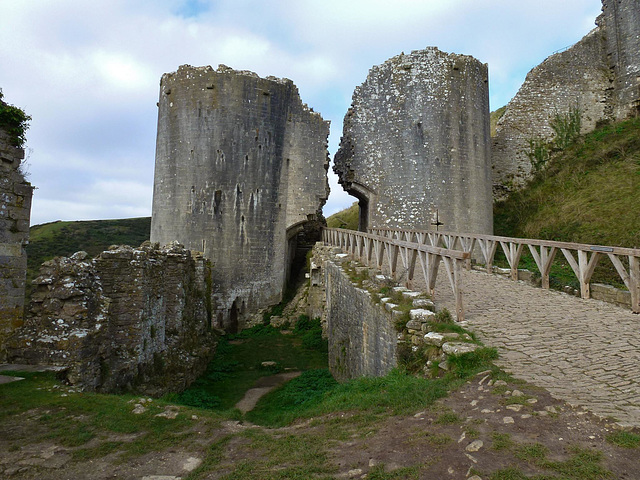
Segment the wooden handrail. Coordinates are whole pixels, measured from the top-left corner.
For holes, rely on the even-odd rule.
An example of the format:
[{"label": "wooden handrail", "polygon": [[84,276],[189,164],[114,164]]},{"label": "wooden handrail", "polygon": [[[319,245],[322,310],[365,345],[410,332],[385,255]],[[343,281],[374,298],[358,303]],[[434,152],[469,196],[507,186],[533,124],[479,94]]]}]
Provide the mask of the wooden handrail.
[{"label": "wooden handrail", "polygon": [[407,278],[409,282],[413,279],[416,265],[419,261],[428,291],[433,297],[435,294],[435,284],[440,262],[444,265],[448,279],[456,300],[456,313],[458,321],[462,321],[464,317],[464,312],[461,283],[462,281],[460,273],[463,263],[470,260],[470,252],[444,248],[419,242],[413,242],[374,234],[342,229],[334,229],[324,228],[323,233],[323,243],[339,247],[355,256],[368,265],[375,264],[375,268],[382,268],[385,257],[392,277],[397,278],[398,257],[407,273]]},{"label": "wooden handrail", "polygon": [[[369,230],[378,235],[437,246],[441,245],[450,249],[457,249],[471,253],[478,246],[484,258],[487,271],[491,274],[495,255],[498,245],[502,248],[510,267],[511,279],[518,280],[518,267],[524,247],[527,246],[533,257],[542,279],[542,287],[548,289],[550,269],[557,253],[561,252],[569,264],[580,284],[581,298],[590,298],[590,279],[600,258],[605,256],[610,259],[616,271],[631,294],[631,308],[634,313],[640,313],[640,249],[611,246],[595,245],[489,235],[403,229],[373,228]],[[628,269],[620,258],[628,257]],[[467,269],[472,265],[467,261]]]}]

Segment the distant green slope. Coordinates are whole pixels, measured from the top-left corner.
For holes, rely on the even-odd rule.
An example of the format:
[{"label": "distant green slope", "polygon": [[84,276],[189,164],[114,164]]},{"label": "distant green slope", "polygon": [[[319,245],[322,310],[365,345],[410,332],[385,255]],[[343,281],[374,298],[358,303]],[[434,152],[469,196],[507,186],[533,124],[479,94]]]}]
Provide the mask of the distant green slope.
[{"label": "distant green slope", "polygon": [[600,128],[583,137],[575,144],[553,156],[544,170],[539,174],[522,190],[511,194],[505,201],[496,203],[494,207],[494,231],[499,235],[640,248],[640,119],[633,119]]},{"label": "distant green slope", "polygon": [[504,106],[490,113],[490,129],[491,133],[490,134],[492,138],[496,135],[497,123],[504,114],[506,110],[506,106]]},{"label": "distant green slope", "polygon": [[57,256],[69,256],[78,251],[86,251],[89,255],[94,256],[107,249],[110,245],[123,244],[137,246],[150,238],[150,217],[126,219],[65,222],[61,221],[34,226],[30,228],[30,241],[27,247],[28,263],[28,283],[36,276],[40,266],[44,261],[49,260]]},{"label": "distant green slope", "polygon": [[348,208],[334,214],[327,218],[327,226],[330,228],[342,228],[352,230],[358,230],[359,216],[359,207],[357,201]]}]

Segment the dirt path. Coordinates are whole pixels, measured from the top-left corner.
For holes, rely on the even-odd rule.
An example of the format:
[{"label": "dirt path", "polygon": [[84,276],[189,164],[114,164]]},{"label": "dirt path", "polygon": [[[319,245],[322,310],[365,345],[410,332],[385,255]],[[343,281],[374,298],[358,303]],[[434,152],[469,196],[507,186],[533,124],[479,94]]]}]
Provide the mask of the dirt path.
[{"label": "dirt path", "polygon": [[253,409],[261,397],[265,395],[272,390],[286,382],[301,375],[301,371],[293,371],[291,372],[286,372],[271,376],[261,378],[256,382],[255,386],[247,391],[244,396],[235,406],[244,414]]}]

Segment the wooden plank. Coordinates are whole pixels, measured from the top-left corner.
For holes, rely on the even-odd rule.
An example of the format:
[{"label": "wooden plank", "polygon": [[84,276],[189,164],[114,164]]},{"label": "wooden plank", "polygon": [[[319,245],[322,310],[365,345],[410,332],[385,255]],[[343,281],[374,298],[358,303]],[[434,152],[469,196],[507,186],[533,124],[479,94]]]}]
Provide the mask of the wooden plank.
[{"label": "wooden plank", "polygon": [[631,294],[632,310],[635,313],[640,313],[640,258],[637,256],[633,256],[629,255],[629,270],[630,282],[629,289]]},{"label": "wooden plank", "polygon": [[412,281],[414,276],[417,256],[419,251],[415,249],[411,249],[409,254],[408,257],[408,265],[407,276],[408,282]]},{"label": "wooden plank", "polygon": [[565,248],[560,248],[561,251],[567,260],[571,267],[578,280],[580,279],[580,271],[579,266],[572,254],[569,250]]}]

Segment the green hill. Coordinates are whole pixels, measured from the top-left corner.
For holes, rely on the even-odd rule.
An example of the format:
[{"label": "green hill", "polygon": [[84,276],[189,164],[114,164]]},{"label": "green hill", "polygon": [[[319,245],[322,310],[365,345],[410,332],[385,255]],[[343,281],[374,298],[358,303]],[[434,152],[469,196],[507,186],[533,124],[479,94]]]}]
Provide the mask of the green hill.
[{"label": "green hill", "polygon": [[69,256],[78,251],[85,251],[94,257],[111,246],[123,244],[137,246],[150,238],[150,217],[128,219],[64,222],[60,221],[32,226],[30,230],[30,241],[27,247],[28,262],[27,281],[28,286],[31,280],[36,277],[40,266],[43,262],[58,256]]},{"label": "green hill", "polygon": [[334,214],[327,218],[327,226],[330,228],[341,228],[353,230],[358,230],[359,216],[359,209],[358,202],[355,202],[348,208]]},{"label": "green hill", "polygon": [[603,126],[580,138],[573,144],[563,150],[552,154],[548,163],[522,190],[513,193],[504,201],[496,203],[494,207],[494,234],[499,235],[640,248],[640,118]]}]

